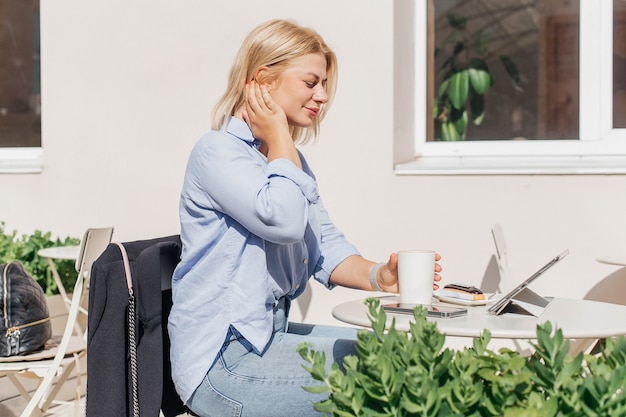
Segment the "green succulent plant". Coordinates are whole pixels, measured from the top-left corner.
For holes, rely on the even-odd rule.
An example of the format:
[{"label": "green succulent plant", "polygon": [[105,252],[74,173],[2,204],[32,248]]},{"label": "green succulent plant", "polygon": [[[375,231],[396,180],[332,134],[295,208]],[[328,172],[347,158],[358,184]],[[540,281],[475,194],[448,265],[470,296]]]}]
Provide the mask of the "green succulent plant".
[{"label": "green succulent plant", "polygon": [[554,329],[549,321],[537,327],[537,339],[531,343],[534,353],[530,356],[524,356],[515,351],[503,348],[496,352],[487,348],[492,336],[486,329],[480,337],[474,337],[472,347],[459,350],[444,348],[446,336],[439,332],[436,323],[426,320],[427,311],[421,306],[415,309],[409,332],[395,330],[395,322],[386,329],[386,315],[378,298],[367,299],[372,330],[360,330],[357,337],[357,355],[344,358],[343,369],[335,362],[327,370],[325,355],[314,350],[311,344],[301,344],[298,351],[305,362],[304,368],[321,384],[302,388],[315,393],[329,393],[328,399],[315,403],[313,408],[327,415],[341,417],[355,416],[386,417],[414,416],[427,417],[547,417],[626,416],[626,339],[622,336],[607,340],[604,349],[597,355],[569,355],[569,342],[558,328]]}]

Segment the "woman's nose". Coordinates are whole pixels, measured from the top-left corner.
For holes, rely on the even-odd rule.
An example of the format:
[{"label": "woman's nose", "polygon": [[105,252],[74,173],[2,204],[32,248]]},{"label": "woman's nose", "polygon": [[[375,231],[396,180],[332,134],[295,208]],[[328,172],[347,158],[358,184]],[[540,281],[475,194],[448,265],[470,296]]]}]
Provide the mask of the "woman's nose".
[{"label": "woman's nose", "polygon": [[315,89],[314,92],[313,96],[313,100],[317,102],[326,103],[328,100],[328,95],[325,88],[320,84],[318,84]]}]

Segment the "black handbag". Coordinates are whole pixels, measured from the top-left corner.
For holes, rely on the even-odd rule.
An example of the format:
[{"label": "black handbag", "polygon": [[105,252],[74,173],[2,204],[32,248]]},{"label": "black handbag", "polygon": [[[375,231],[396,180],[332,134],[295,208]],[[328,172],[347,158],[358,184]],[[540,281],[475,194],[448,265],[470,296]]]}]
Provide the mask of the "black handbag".
[{"label": "black handbag", "polygon": [[44,347],[45,343],[51,338],[52,331],[48,306],[42,288],[24,268],[20,262],[12,262],[0,266],[2,272],[0,284],[0,355],[4,357],[27,354]]}]

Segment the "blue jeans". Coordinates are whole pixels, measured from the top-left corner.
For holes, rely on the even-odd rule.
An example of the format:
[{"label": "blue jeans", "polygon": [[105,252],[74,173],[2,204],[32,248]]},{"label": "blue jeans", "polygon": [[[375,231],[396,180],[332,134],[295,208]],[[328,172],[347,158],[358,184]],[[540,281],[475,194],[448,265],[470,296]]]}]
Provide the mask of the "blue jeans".
[{"label": "blue jeans", "polygon": [[187,405],[197,415],[203,417],[241,417],[320,416],[313,408],[313,403],[326,399],[328,394],[312,394],[304,390],[302,386],[319,385],[302,366],[307,365],[297,352],[298,345],[303,342],[313,343],[313,349],[327,354],[327,370],[333,360],[341,364],[343,356],[356,353],[356,339],[357,329],[330,326],[310,325],[298,323],[288,323],[289,300],[282,299],[274,310],[274,333],[269,345],[261,355],[254,352],[250,344],[233,328],[229,333],[216,361],[190,399]]}]

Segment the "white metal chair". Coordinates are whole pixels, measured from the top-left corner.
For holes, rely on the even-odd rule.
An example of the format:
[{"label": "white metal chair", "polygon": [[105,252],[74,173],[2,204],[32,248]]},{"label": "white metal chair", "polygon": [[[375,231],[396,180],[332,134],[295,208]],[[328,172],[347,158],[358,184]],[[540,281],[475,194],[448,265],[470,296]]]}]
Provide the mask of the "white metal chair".
[{"label": "white metal chair", "polygon": [[[604,278],[591,288],[582,299],[588,300],[597,301],[615,304],[626,305],[626,268],[621,268],[612,273]],[[581,351],[587,353],[594,354],[601,350],[605,343],[605,339],[580,339],[571,341],[570,350],[570,354],[575,354]]]},{"label": "white metal chair", "polygon": [[[69,312],[62,337],[55,336],[47,343],[44,350],[29,355],[0,358],[0,376],[6,375],[28,403],[20,417],[41,416],[51,406],[63,385],[76,368],[76,393],[74,407],[74,415],[79,417],[79,403],[82,386],[80,367],[80,361],[86,354],[86,334],[74,334],[75,327],[79,314],[86,311],[80,307],[81,299],[89,278],[93,262],[99,257],[111,240],[113,231],[112,227],[92,228],[86,231],[81,242],[79,255],[76,261],[76,268],[79,273],[73,292]],[[21,382],[20,378],[34,378],[40,381],[32,396]]]}]

